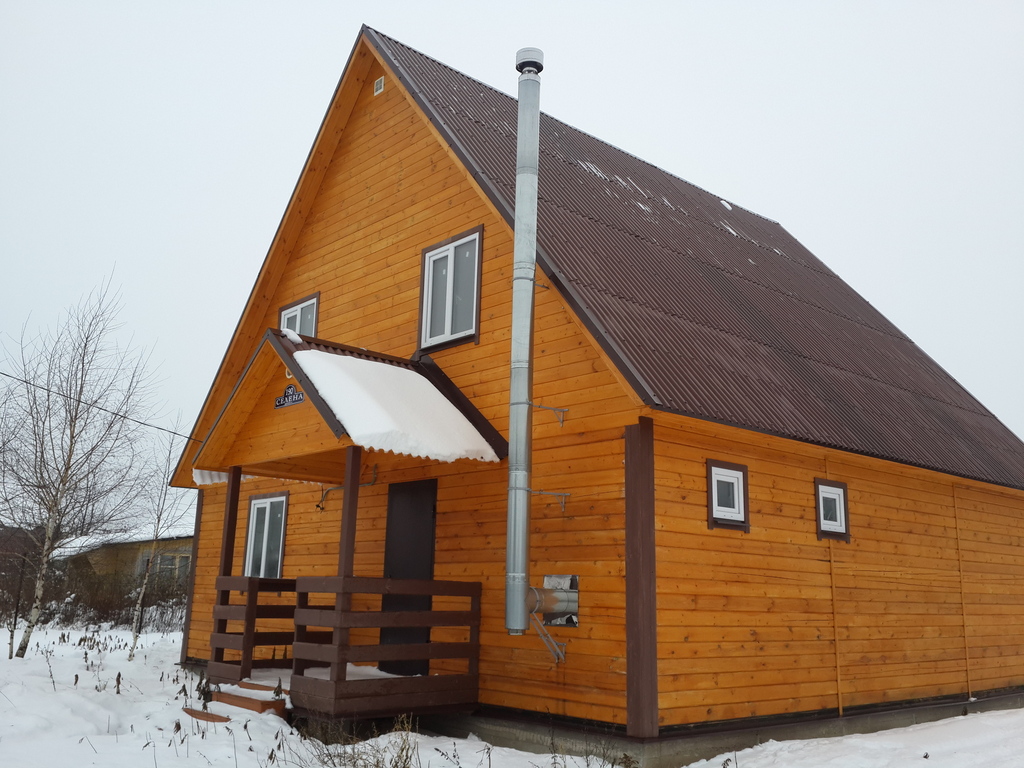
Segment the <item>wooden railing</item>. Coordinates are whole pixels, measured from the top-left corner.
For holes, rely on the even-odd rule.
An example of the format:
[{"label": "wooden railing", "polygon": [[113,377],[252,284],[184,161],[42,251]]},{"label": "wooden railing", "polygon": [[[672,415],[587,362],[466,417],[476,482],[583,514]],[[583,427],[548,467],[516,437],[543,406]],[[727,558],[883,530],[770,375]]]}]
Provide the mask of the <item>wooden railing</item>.
[{"label": "wooden railing", "polygon": [[[470,707],[477,703],[479,676],[480,583],[421,580],[406,580],[347,577],[301,577],[296,580],[295,637],[292,649],[294,660],[290,687],[292,702],[297,709],[331,716],[360,717]],[[348,664],[374,662],[385,667],[406,664],[419,665],[426,674],[415,676],[384,675],[370,666],[370,675],[350,675]],[[444,598],[447,610],[433,610],[434,598]]]},{"label": "wooden railing", "polygon": [[[291,624],[295,611],[294,593],[296,586],[296,579],[277,579],[235,576],[221,576],[216,579],[217,598],[214,607],[214,631],[211,636],[211,659],[207,669],[207,677],[213,683],[234,683],[251,676],[253,667],[276,667],[286,666],[294,635]],[[281,658],[259,658],[256,648],[268,646],[281,649]],[[287,620],[289,626],[285,629],[267,629],[267,620]],[[261,602],[261,595],[286,596],[286,602],[270,600]],[[232,600],[236,596],[241,602]]]}]

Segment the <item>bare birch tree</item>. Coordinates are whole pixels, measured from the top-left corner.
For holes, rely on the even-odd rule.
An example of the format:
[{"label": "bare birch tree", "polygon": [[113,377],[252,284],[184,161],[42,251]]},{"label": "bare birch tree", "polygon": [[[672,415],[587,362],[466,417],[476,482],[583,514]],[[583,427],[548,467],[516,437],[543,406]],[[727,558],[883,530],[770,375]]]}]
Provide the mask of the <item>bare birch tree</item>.
[{"label": "bare birch tree", "polygon": [[34,542],[34,591],[24,631],[16,655],[23,658],[43,607],[44,589],[54,556],[70,541],[100,541],[123,530],[142,487],[140,481],[142,438],[140,420],[147,415],[149,382],[145,370],[145,357],[135,350],[122,348],[116,341],[118,301],[106,284],[64,314],[56,329],[31,338],[24,329],[17,350],[8,364],[14,368],[5,409],[11,436],[0,460],[0,523],[22,529]]},{"label": "bare birch tree", "polygon": [[[9,636],[8,649],[8,659],[13,658],[15,635],[20,615],[24,580],[31,551],[31,544],[20,529],[9,527],[0,523],[0,607]],[[3,457],[12,439],[11,419],[8,405],[11,388],[10,379],[4,378],[0,383],[0,472],[3,466]]]},{"label": "bare birch tree", "polygon": [[[152,471],[147,483],[147,492],[141,501],[141,522],[146,525],[151,536],[149,555],[146,561],[132,614],[132,640],[128,660],[133,661],[141,629],[143,607],[156,561],[159,540],[175,532],[188,511],[186,504],[190,492],[170,487],[170,481],[180,450],[180,443],[175,441],[173,434],[166,433],[153,449]],[[178,431],[180,422],[175,422],[174,432]]]}]

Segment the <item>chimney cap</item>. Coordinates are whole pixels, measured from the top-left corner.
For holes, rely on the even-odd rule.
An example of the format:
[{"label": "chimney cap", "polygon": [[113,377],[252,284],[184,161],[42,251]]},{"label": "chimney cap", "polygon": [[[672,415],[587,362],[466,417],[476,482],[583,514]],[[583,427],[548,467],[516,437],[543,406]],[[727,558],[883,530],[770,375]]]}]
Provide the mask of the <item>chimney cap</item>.
[{"label": "chimney cap", "polygon": [[516,55],[516,69],[521,73],[528,69],[532,69],[539,74],[543,69],[543,52],[538,48],[527,47],[519,50]]}]

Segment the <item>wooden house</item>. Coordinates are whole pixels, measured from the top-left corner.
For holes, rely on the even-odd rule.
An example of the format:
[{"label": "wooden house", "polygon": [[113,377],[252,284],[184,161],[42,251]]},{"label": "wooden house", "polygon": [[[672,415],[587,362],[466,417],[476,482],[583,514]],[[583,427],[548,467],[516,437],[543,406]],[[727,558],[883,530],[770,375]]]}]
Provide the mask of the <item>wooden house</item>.
[{"label": "wooden house", "polygon": [[534,325],[531,586],[579,588],[575,616],[516,637],[504,628],[510,310],[517,101],[374,30],[363,27],[177,469],[175,485],[200,487],[195,574],[183,659],[206,663],[213,680],[237,680],[261,665],[289,665],[291,697],[297,709],[337,716],[474,707],[601,723],[647,739],[693,727],[833,716],[880,707],[982,696],[1024,687],[1024,444],[920,349],[780,226],[546,115],[541,118],[538,242]]},{"label": "wooden house", "polygon": [[184,584],[189,575],[194,538],[190,535],[160,537],[155,543],[151,538],[117,542],[108,542],[77,553],[68,558],[68,565],[79,573],[127,584],[136,582],[145,571],[149,560],[154,559],[151,568],[152,580],[172,584]]}]

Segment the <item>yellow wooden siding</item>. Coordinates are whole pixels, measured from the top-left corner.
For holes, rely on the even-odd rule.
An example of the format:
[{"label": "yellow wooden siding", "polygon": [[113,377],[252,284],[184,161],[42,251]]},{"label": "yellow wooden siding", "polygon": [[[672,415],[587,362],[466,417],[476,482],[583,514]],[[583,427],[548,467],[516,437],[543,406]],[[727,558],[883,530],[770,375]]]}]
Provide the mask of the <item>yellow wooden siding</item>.
[{"label": "yellow wooden siding", "polygon": [[[923,470],[689,419],[659,414],[656,423],[659,699],[662,725],[851,707],[995,689],[1024,683],[1024,645],[1019,640],[1024,618],[1024,555],[1018,545],[1024,494]],[[749,472],[750,532],[707,528],[706,462],[708,458],[746,464]],[[814,479],[818,477],[847,482],[851,542],[817,540]]]},{"label": "yellow wooden siding", "polygon": [[1024,538],[1021,522],[1021,494],[957,483],[955,489],[963,573],[967,639],[972,689],[976,691],[1024,685],[1024,560],[1021,556]]},{"label": "yellow wooden siding", "polygon": [[202,449],[198,462],[201,466],[218,467],[251,465],[271,459],[288,459],[336,450],[341,443],[308,398],[304,402],[280,408],[275,408],[275,400],[283,395],[286,387],[293,384],[300,393],[302,388],[294,378],[287,378],[285,367],[275,351],[265,344],[260,350],[257,362],[247,373],[236,396],[222,415],[212,437]]},{"label": "yellow wooden siding", "polygon": [[[539,583],[544,574],[577,574],[581,582],[580,628],[551,628],[557,640],[569,643],[569,662],[557,667],[535,633],[513,639],[504,630],[504,560],[507,466],[462,462],[442,464],[367,452],[363,480],[369,482],[376,466],[376,484],[360,488],[355,565],[356,576],[382,576],[388,483],[435,477],[438,481],[435,578],[480,581],[484,585],[481,636],[481,702],[624,723],[625,655],[621,429],[607,431],[603,440],[592,441],[592,435],[576,433],[575,438],[585,444],[592,470],[572,476],[573,459],[558,460],[572,445],[564,439],[551,448],[537,444],[538,467],[535,475],[536,487],[570,494],[564,514],[558,501],[537,496],[532,507],[532,583]],[[243,569],[249,495],[283,488],[290,490],[283,568],[284,577],[336,573],[342,491],[329,493],[322,512],[315,508],[322,494],[321,484],[244,480],[236,538],[234,574]],[[209,654],[210,608],[214,595],[213,580],[219,560],[224,486],[216,486],[205,493],[199,563],[188,654],[202,659]],[[353,633],[353,642],[375,642],[376,632]],[[593,474],[615,476],[609,487],[595,485]]]},{"label": "yellow wooden siding", "polygon": [[[370,452],[364,454],[364,483],[376,473],[376,484],[360,488],[355,565],[356,575],[382,575],[388,483],[438,478],[436,578],[480,581],[484,584],[481,638],[481,699],[484,703],[622,723],[625,717],[623,427],[636,421],[639,410],[554,290],[537,290],[535,402],[568,410],[561,426],[554,411],[535,410],[534,488],[568,495],[564,513],[558,497],[536,495],[532,505],[532,583],[539,583],[544,574],[578,574],[582,588],[579,629],[552,628],[557,639],[569,643],[568,663],[557,666],[534,632],[511,638],[504,629],[504,566],[508,466],[464,461],[446,464]],[[358,98],[265,316],[267,326],[277,326],[279,307],[319,291],[318,337],[405,357],[417,350],[422,249],[483,224],[480,340],[432,352],[433,358],[499,431],[507,431],[512,234],[398,88],[388,88],[378,97],[367,86]],[[287,487],[291,489],[282,575],[331,574],[336,570],[342,493],[332,492],[319,512],[320,484],[252,480],[243,482],[234,573],[242,572],[248,494]],[[289,425],[309,404],[272,412],[276,378],[240,427],[235,443],[254,456],[295,456],[300,435]],[[205,578],[198,578],[189,653],[200,658],[209,653],[210,611],[222,520],[223,485],[206,494],[200,561],[212,567]],[[373,68],[368,83],[380,74]]]}]

